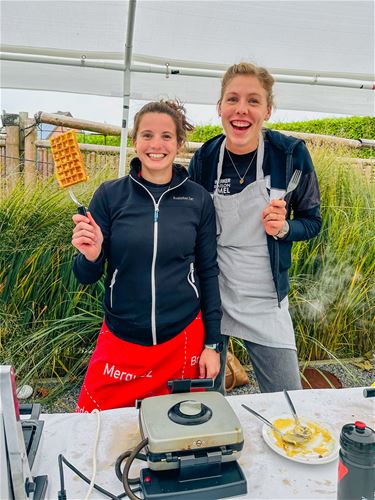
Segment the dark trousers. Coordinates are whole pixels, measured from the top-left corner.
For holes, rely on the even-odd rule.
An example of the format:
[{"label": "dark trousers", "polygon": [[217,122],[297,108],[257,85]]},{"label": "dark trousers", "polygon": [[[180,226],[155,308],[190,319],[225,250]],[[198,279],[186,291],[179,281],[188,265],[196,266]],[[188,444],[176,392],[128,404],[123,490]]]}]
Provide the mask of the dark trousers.
[{"label": "dark trousers", "polygon": [[[285,390],[298,390],[302,388],[299,370],[297,353],[295,349],[279,348],[265,346],[244,340],[245,345],[259,386],[260,392],[277,392]],[[223,336],[224,347],[220,357],[221,368],[219,373],[214,382],[214,390],[219,392],[225,395],[225,370],[227,353],[229,341],[229,336]]]}]

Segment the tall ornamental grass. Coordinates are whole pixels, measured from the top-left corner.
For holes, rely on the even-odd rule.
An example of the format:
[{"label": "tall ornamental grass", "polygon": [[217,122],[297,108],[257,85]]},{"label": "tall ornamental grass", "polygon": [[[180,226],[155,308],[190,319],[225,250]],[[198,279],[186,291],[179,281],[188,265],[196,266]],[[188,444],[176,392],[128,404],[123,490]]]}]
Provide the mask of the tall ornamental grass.
[{"label": "tall ornamental grass", "polygon": [[328,152],[321,148],[317,148],[311,152],[318,172],[321,192],[323,225],[321,233],[314,240],[295,244],[293,248],[293,262],[290,274],[291,280],[291,310],[294,321],[300,357],[302,359],[322,359],[330,353],[338,357],[359,356],[375,350],[375,283],[374,279],[375,257],[375,184],[356,167],[338,158],[335,152]]},{"label": "tall ornamental grass", "polygon": [[[71,245],[72,215],[75,209],[66,191],[58,189],[52,180],[49,184],[38,184],[32,189],[25,189],[19,184],[10,195],[0,199],[0,362],[15,364],[19,378],[26,382],[41,376],[59,378],[65,384],[83,373],[102,321],[102,306],[103,286],[101,282],[90,286],[79,286],[72,273],[71,262],[74,251]],[[311,241],[294,244],[291,278],[290,304],[295,326],[300,359],[323,359],[331,355],[336,357],[357,356],[374,350],[374,283],[375,247],[374,243],[375,201],[374,185],[355,167],[344,162],[334,152],[320,148],[312,151],[320,182],[322,198],[323,228],[319,236]],[[74,188],[77,196],[87,203],[97,185],[108,176],[108,171],[81,187]],[[244,361],[245,355],[240,342],[234,342],[236,352]]]},{"label": "tall ornamental grass", "polygon": [[[73,223],[71,218],[76,208],[68,196],[68,192],[57,187],[55,181],[44,184],[40,183],[31,189],[26,189],[20,184],[7,196],[0,201],[0,362],[16,365],[19,378],[26,380],[36,377],[57,377],[63,379],[68,375],[70,379],[82,371],[82,359],[91,350],[102,319],[101,299],[103,290],[102,283],[92,286],[81,287],[74,277],[71,267],[74,250],[70,242]],[[73,188],[79,198],[87,202],[95,185],[99,183],[99,178],[89,185],[90,192],[77,188]]]}]

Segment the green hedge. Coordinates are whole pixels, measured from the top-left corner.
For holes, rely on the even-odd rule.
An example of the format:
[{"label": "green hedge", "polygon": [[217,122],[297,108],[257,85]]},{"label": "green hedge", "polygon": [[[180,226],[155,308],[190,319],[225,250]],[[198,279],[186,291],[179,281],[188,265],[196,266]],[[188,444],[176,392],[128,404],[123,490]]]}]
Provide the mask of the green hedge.
[{"label": "green hedge", "polygon": [[[265,126],[277,130],[286,130],[300,132],[330,135],[352,139],[360,139],[362,138],[375,140],[375,118],[371,117],[351,117],[349,118],[329,118],[316,120],[282,123],[269,123]],[[204,142],[213,137],[222,133],[222,127],[218,125],[200,125],[195,127],[193,131],[188,134],[187,141],[198,142]],[[120,136],[108,136],[89,134],[78,134],[78,141],[81,143],[94,144],[104,144],[114,146],[120,146]],[[131,139],[128,137],[128,145],[131,145]]]},{"label": "green hedge", "polygon": [[195,127],[193,131],[188,134],[188,141],[195,142],[204,142],[222,133],[223,130],[221,126],[217,125],[200,125]]},{"label": "green hedge", "polygon": [[[120,146],[120,140],[121,140],[120,136],[116,136],[108,135],[107,136],[99,134],[77,134],[77,138],[79,143],[88,144],[92,144],[112,146]],[[132,145],[132,140],[128,137],[128,146]]]},{"label": "green hedge", "polygon": [[268,126],[273,129],[295,131],[309,133],[330,135],[352,139],[370,139],[375,140],[375,118],[371,117],[351,117],[347,118],[328,118],[316,120],[294,122],[290,123],[270,123]]}]

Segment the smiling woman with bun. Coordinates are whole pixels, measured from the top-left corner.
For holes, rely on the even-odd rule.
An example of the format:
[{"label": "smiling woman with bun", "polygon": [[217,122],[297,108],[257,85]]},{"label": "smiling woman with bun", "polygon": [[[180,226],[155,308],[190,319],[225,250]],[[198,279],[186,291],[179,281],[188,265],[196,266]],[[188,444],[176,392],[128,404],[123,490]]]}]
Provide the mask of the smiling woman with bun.
[{"label": "smiling woman with bun", "polygon": [[[288,308],[288,293],[289,287],[288,270],[291,264],[292,242],[312,238],[320,232],[321,224],[319,187],[311,158],[303,141],[262,127],[270,117],[273,104],[273,76],[264,68],[244,62],[231,66],[224,74],[218,106],[224,133],[206,142],[193,156],[189,168],[190,177],[203,186],[212,194],[217,218],[218,261],[220,270],[219,281],[223,311],[222,332],[225,340],[221,363],[221,372],[215,382],[215,388],[223,393],[225,362],[229,335],[243,339],[262,392],[301,389],[294,331]],[[295,170],[300,170],[302,174],[295,190],[285,196],[287,186]]]},{"label": "smiling woman with bun", "polygon": [[168,393],[167,380],[183,378],[214,378],[219,371],[220,329],[221,314],[216,253],[215,212],[211,198],[205,189],[190,180],[185,168],[174,163],[176,155],[184,142],[187,130],[192,128],[186,119],[183,106],[173,100],[147,103],[136,115],[133,130],[133,141],[137,156],[132,160],[129,175],[119,179],[104,182],[94,194],[87,216],[74,214],[73,246],[79,251],[74,260],[73,271],[82,284],[95,283],[105,274],[104,321],[85,378],[77,404],[77,412],[88,412],[133,405],[137,399]]}]

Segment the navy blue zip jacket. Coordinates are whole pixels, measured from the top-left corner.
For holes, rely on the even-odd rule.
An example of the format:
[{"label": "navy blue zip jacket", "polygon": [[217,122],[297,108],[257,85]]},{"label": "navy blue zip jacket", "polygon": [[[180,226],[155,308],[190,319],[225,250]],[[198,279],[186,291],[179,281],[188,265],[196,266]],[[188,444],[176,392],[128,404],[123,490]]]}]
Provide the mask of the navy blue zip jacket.
[{"label": "navy blue zip jacket", "polygon": [[[311,158],[303,140],[284,135],[276,131],[264,129],[264,144],[265,148],[263,166],[264,175],[270,175],[271,187],[275,189],[285,189],[295,169],[302,170],[302,176],[297,188],[285,198],[287,205],[287,218],[290,230],[286,237],[281,240],[277,240],[271,236],[267,235],[267,240],[273,277],[279,302],[287,295],[289,288],[288,270],[291,265],[291,250],[293,241],[306,240],[316,236],[320,231],[322,222],[320,212],[320,196],[317,178]],[[207,141],[194,155],[190,163],[189,172],[191,179],[205,187],[212,194],[214,190],[214,183],[216,179],[220,146],[225,136],[221,135]]]},{"label": "navy blue zip jacket", "polygon": [[139,178],[140,162],[136,157],[132,160],[130,175],[120,179],[104,182],[95,193],[89,207],[92,216],[101,229],[104,237],[102,252],[96,262],[90,262],[80,253],[74,257],[73,270],[78,280],[84,284],[95,283],[102,275],[107,261],[104,298],[105,319],[109,328],[116,336],[133,343],[144,345],[152,345],[164,342],[174,337],[190,323],[201,309],[206,333],[205,344],[220,342],[221,305],[218,284],[218,268],[216,260],[216,228],[214,207],[210,196],[205,189],[190,180],[185,169],[180,166],[174,165],[171,184],[160,197],[158,203]]}]

